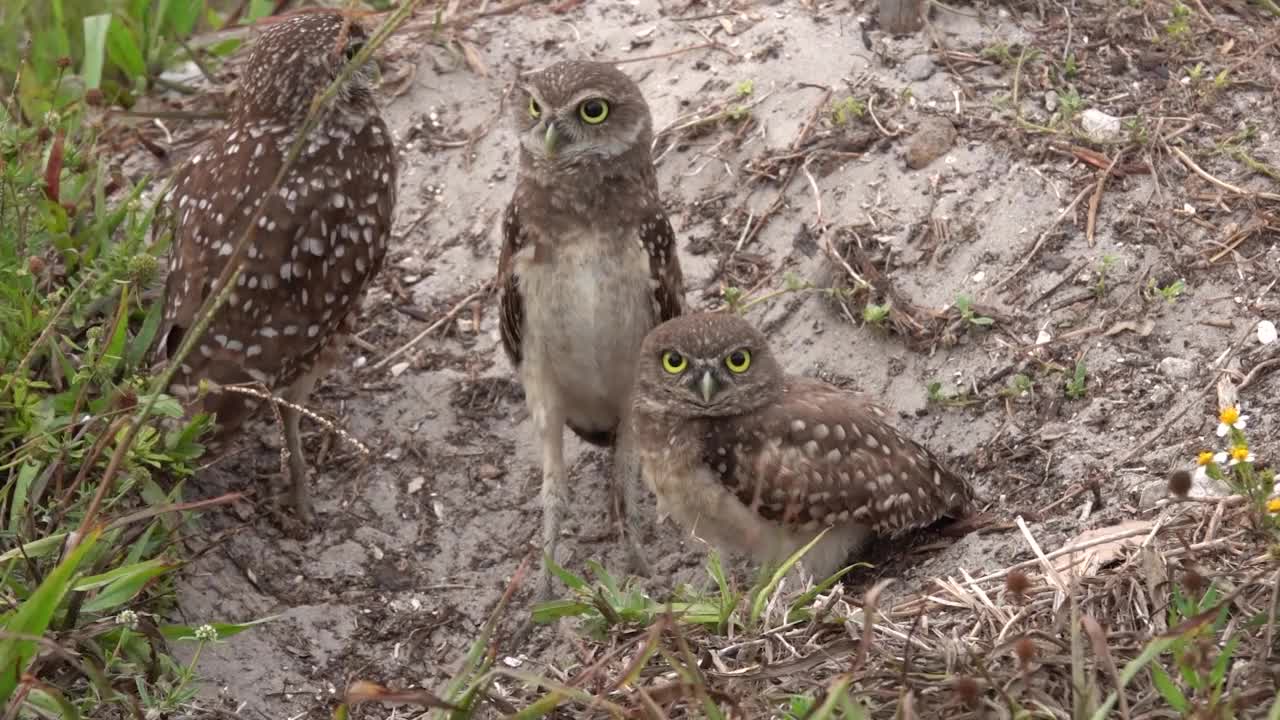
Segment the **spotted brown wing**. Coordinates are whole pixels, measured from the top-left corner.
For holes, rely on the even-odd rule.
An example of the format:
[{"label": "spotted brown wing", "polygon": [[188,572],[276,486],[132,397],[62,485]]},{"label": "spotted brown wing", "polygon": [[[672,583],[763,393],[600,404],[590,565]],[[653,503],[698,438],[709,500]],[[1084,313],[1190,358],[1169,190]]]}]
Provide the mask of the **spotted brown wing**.
[{"label": "spotted brown wing", "polygon": [[[206,333],[183,362],[175,385],[188,395],[202,377],[223,385],[258,382],[273,391],[287,385],[308,369],[348,313],[358,306],[369,283],[384,262],[395,199],[396,168],[389,134],[381,120],[372,120],[344,136],[341,127],[316,135],[275,194],[264,195],[292,141],[266,124],[232,128],[193,157],[177,178],[170,203],[177,224],[166,289],[162,353],[172,355],[191,326],[260,203],[268,205],[257,223],[232,294],[213,319]],[[224,433],[233,430],[254,408],[241,394],[218,393],[207,396],[202,409],[216,413]]]},{"label": "spotted brown wing", "polygon": [[641,240],[650,260],[650,271],[654,284],[655,315],[659,324],[682,314],[684,299],[683,277],[679,262],[677,245],[672,227],[666,215],[660,209],[641,223]]},{"label": "spotted brown wing", "polygon": [[519,279],[515,272],[515,257],[530,240],[520,221],[514,200],[505,211],[502,230],[503,234],[498,266],[497,288],[499,295],[499,326],[503,347],[512,365],[518,368],[522,361],[522,343],[524,308],[519,286]]},{"label": "spotted brown wing", "polygon": [[870,526],[875,532],[884,534],[919,527],[965,512],[972,500],[967,483],[944,467],[929,451],[900,434],[883,419],[883,412],[855,395],[814,380],[790,377],[779,401],[758,413],[716,426],[705,439],[703,460],[737,498],[764,518],[793,527],[815,528],[850,521]]}]

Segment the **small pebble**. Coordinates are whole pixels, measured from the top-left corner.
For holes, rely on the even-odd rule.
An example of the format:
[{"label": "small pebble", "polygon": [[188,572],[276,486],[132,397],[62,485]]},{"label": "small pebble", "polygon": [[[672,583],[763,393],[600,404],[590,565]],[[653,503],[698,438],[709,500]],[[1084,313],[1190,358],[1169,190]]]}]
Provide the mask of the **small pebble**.
[{"label": "small pebble", "polygon": [[1101,141],[1117,140],[1121,133],[1121,119],[1095,109],[1091,108],[1084,111],[1081,115],[1081,124],[1084,130],[1091,138]]},{"label": "small pebble", "polygon": [[936,69],[936,65],[929,54],[919,54],[913,56],[906,61],[903,66],[904,71],[909,80],[914,81],[923,81],[929,79],[934,73]]},{"label": "small pebble", "polygon": [[906,142],[905,154],[908,167],[912,169],[922,169],[947,152],[955,144],[957,132],[954,126],[946,117],[930,116],[922,120],[917,130]]},{"label": "small pebble", "polygon": [[1162,374],[1172,379],[1190,379],[1196,377],[1196,365],[1193,361],[1182,358],[1174,357],[1165,357],[1159,363],[1159,369]]}]

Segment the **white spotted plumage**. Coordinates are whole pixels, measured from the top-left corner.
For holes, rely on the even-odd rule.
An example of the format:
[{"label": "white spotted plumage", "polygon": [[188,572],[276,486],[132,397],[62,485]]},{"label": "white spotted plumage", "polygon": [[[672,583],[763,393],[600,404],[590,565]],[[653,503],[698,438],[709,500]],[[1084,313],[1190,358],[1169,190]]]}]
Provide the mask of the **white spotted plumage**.
[{"label": "white spotted plumage", "polygon": [[[365,30],[334,11],[298,14],[271,25],[254,45],[225,126],[212,134],[202,149],[178,172],[170,200],[176,222],[162,329],[162,359],[175,351],[247,229],[252,233],[233,292],[181,369],[172,391],[191,400],[198,381],[206,378],[220,385],[260,382],[298,402],[305,399],[317,379],[334,359],[333,347],[384,261],[395,203],[396,156],[391,139],[372,95],[369,71],[358,69],[324,113],[276,192],[267,194],[316,96],[329,85],[366,38]],[[242,394],[212,393],[191,409],[214,413],[219,426],[215,446],[234,432],[258,406]],[[360,225],[368,231],[368,242],[354,242]],[[265,210],[251,229],[248,222],[265,201]],[[293,466],[295,491],[298,485],[304,466]]]},{"label": "white spotted plumage", "polygon": [[[973,500],[968,485],[927,451],[888,424],[883,410],[860,396],[811,379],[787,375],[781,372],[763,335],[739,317],[726,313],[683,316],[651,331],[641,350],[633,405],[636,450],[646,479],[664,511],[709,542],[776,564],[826,530],[827,534],[804,561],[815,576],[833,573],[868,534],[891,535],[965,513]],[[675,351],[689,367],[675,374],[662,369],[662,357]],[[726,369],[726,358],[738,351],[749,353],[749,365],[739,373]]]}]

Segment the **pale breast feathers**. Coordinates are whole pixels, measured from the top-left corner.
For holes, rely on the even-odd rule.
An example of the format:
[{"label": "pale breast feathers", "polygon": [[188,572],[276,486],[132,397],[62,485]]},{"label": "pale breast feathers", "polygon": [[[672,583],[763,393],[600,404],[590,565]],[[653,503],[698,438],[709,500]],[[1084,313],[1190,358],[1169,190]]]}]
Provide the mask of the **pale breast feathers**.
[{"label": "pale breast feathers", "polygon": [[[523,360],[521,344],[523,338],[525,310],[515,258],[536,241],[533,228],[522,222],[516,204],[512,203],[506,208],[502,229],[502,245],[499,256],[497,284],[500,312],[500,334],[504,350],[513,364],[518,367]],[[665,321],[682,314],[684,299],[683,280],[674,233],[666,216],[659,208],[644,215],[637,226],[637,238],[647,253],[655,324]]]},{"label": "pale breast feathers", "polygon": [[967,486],[937,461],[927,450],[902,436],[884,420],[882,411],[855,395],[812,380],[791,378],[777,403],[732,425],[720,424],[704,437],[703,460],[740,501],[764,518],[790,527],[813,528],[846,522],[864,523],[880,534],[926,526],[966,506],[969,500]]}]

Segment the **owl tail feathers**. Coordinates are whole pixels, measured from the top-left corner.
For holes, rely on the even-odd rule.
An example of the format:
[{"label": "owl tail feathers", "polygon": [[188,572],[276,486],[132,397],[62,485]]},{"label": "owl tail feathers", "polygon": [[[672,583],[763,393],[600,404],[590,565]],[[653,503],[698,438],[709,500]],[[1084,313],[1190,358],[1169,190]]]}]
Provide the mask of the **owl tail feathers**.
[{"label": "owl tail feathers", "polygon": [[949,499],[947,510],[942,513],[938,523],[941,534],[960,538],[990,523],[985,515],[976,513],[979,502],[969,482],[957,474],[949,472],[943,475],[942,489],[943,495]]}]

